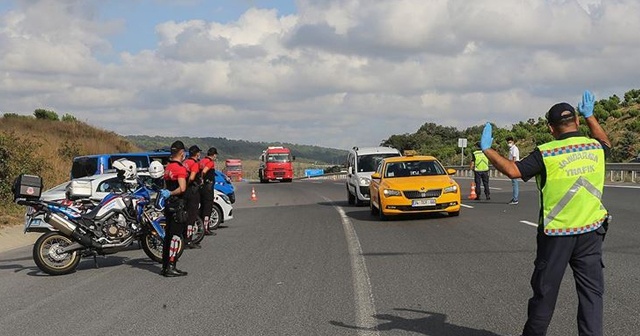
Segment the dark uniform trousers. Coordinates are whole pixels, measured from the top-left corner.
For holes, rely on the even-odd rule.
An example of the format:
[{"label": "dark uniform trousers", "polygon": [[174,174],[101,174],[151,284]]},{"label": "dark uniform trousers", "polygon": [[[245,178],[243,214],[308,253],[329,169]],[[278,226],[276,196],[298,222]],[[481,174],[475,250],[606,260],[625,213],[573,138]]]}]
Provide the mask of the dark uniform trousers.
[{"label": "dark uniform trousers", "polygon": [[[185,194],[187,217],[187,225],[196,225],[196,221],[199,216],[200,198],[199,185],[192,184],[187,187]],[[186,237],[187,231],[186,225],[184,234],[188,241],[193,237]]]},{"label": "dark uniform trousers", "polygon": [[476,187],[476,192],[478,196],[478,198],[481,194],[482,189],[481,186],[481,182],[484,187],[484,192],[486,197],[490,196],[489,183],[489,172],[487,171],[474,171],[474,180]]},{"label": "dark uniform trousers", "polygon": [[[165,207],[164,212],[166,223],[163,244],[162,259],[163,269],[168,269],[170,262],[170,252],[171,242],[174,235],[180,237],[182,242],[179,247],[181,250],[184,246],[184,238],[183,233],[186,229],[186,222],[179,222],[175,211],[167,204]],[[182,203],[178,208],[178,211],[184,211],[184,201],[174,197],[170,198],[172,202],[177,204]],[[180,256],[179,250],[176,254],[175,261],[177,261],[179,254]]]},{"label": "dark uniform trousers", "polygon": [[[200,189],[200,217],[204,220],[205,217],[210,217],[212,212],[213,205],[214,199],[214,194],[213,183],[206,180]],[[205,226],[205,230],[209,231],[209,228]]]},{"label": "dark uniform trousers", "polygon": [[540,336],[545,335],[553,314],[563,276],[568,265],[572,267],[579,301],[577,317],[579,336],[603,336],[603,304],[604,282],[602,256],[602,247],[605,231],[602,227],[597,230],[583,234],[567,236],[547,236],[542,232],[538,232],[537,239],[537,254],[535,262],[535,267],[531,280],[533,295],[528,304],[528,319],[524,327],[523,336]]}]

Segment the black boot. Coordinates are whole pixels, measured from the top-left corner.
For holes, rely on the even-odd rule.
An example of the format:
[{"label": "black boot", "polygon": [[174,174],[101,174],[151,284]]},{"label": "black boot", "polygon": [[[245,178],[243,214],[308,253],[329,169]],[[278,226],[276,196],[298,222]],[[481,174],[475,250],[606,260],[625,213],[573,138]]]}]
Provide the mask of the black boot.
[{"label": "black boot", "polygon": [[180,277],[181,276],[185,276],[189,273],[188,272],[177,269],[176,264],[176,262],[174,262],[170,264],[170,269],[178,273]]},{"label": "black boot", "polygon": [[171,267],[167,268],[163,268],[159,274],[165,277],[175,277],[182,276],[182,274],[177,272],[178,271],[174,268]]}]

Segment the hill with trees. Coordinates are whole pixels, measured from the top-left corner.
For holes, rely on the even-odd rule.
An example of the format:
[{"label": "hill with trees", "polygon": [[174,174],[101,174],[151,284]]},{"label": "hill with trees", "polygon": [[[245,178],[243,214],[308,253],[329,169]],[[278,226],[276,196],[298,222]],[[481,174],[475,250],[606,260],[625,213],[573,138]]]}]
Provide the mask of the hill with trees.
[{"label": "hill with trees", "polygon": [[[616,95],[597,101],[594,110],[594,115],[598,119],[609,136],[612,143],[612,152],[609,161],[617,163],[628,162],[638,156],[640,148],[640,90],[634,89],[625,93],[622,99]],[[381,145],[390,146],[403,150],[415,150],[420,154],[433,155],[446,165],[459,165],[461,161],[458,143],[459,138],[468,138],[468,146],[465,150],[465,165],[469,163],[470,158],[469,154],[475,150],[474,144],[479,141],[484,125],[473,126],[462,130],[452,127],[441,126],[434,123],[425,123],[414,133],[408,133],[391,136],[387,139],[382,141]],[[513,125],[509,128],[503,128],[493,125],[494,147],[504,155],[509,154],[505,139],[509,136],[513,136],[519,147],[522,156],[527,155],[538,145],[553,140],[548,128],[546,121],[543,117],[538,116]],[[581,119],[580,131],[587,136],[590,130]]]},{"label": "hill with trees", "polygon": [[151,150],[169,147],[171,143],[177,139],[182,140],[187,146],[198,145],[201,149],[206,151],[210,147],[217,147],[219,159],[236,158],[246,160],[257,160],[264,149],[270,146],[283,146],[289,148],[297,161],[329,165],[338,165],[344,163],[347,153],[345,150],[335,149],[316,146],[274,142],[270,143],[264,142],[252,142],[241,140],[234,140],[223,138],[205,137],[207,138],[146,136],[144,135],[126,136],[126,138],[139,147],[145,150]]},{"label": "hill with trees", "polygon": [[21,219],[25,209],[12,204],[11,188],[14,178],[22,173],[43,176],[45,188],[49,188],[68,180],[73,158],[80,155],[99,153],[140,151],[140,149],[128,140],[112,132],[96,128],[78,120],[69,114],[65,114],[60,119],[54,111],[39,109],[34,111],[33,116],[25,116],[12,113],[5,113],[0,119],[0,226]]}]

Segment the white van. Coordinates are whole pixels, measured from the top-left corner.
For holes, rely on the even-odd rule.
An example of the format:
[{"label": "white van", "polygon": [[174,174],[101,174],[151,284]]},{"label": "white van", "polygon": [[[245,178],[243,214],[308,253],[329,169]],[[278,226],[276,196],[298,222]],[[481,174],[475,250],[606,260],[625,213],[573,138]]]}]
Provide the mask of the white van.
[{"label": "white van", "polygon": [[389,157],[394,157],[401,156],[401,153],[396,149],[389,147],[371,147],[363,148],[353,147],[349,152],[347,158],[347,173],[348,175],[346,184],[347,192],[347,199],[349,204],[359,205],[370,200],[369,189],[372,174],[377,168],[382,159]]}]

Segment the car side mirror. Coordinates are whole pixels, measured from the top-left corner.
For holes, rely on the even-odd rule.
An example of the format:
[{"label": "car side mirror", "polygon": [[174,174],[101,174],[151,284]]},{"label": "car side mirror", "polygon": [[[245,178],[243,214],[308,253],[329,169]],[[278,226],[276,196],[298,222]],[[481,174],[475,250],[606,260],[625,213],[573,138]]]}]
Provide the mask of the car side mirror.
[{"label": "car side mirror", "polygon": [[450,175],[455,175],[457,171],[454,169],[450,168],[448,169],[447,170],[447,174]]},{"label": "car side mirror", "polygon": [[381,179],[381,175],[380,174],[376,172],[377,173],[373,173],[371,176],[371,179],[375,179],[377,180]]}]

